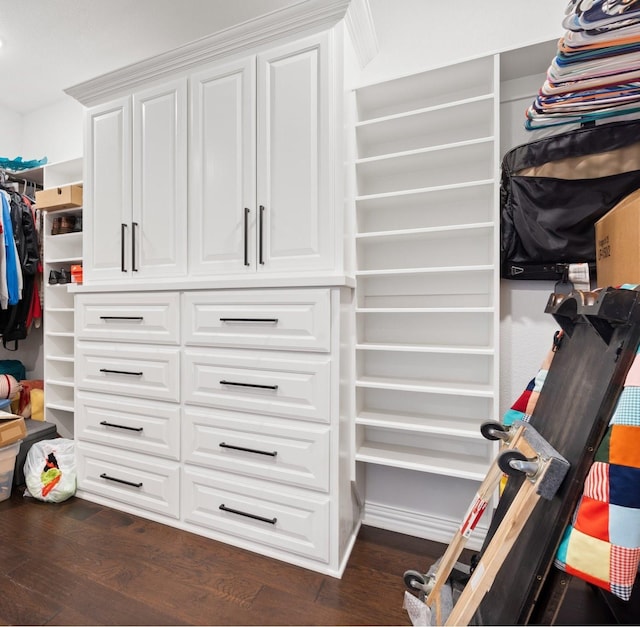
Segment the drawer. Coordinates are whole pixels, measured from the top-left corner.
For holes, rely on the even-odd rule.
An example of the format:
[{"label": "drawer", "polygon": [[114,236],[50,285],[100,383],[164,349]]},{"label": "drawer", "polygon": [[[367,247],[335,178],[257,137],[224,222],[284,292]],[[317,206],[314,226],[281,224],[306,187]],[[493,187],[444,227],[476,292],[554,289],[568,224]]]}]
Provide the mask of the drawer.
[{"label": "drawer", "polygon": [[179,519],[180,514],[179,510],[180,468],[179,463],[111,448],[76,441],[76,456],[78,479],[78,489],[151,511]]},{"label": "drawer", "polygon": [[330,422],[330,360],[329,355],[293,353],[271,353],[260,351],[185,349],[183,359],[182,387],[185,401],[189,403],[262,414],[296,418],[325,423]]},{"label": "drawer", "polygon": [[287,487],[213,470],[184,466],[183,473],[182,506],[184,520],[217,531],[317,560],[329,562],[329,499]]},{"label": "drawer", "polygon": [[325,491],[329,489],[329,464],[330,436],[328,427],[324,427],[273,418],[224,410],[187,407],[183,415],[183,436],[182,441],[183,461],[223,470],[227,470],[273,481]]},{"label": "drawer", "polygon": [[78,339],[168,344],[173,345],[179,344],[179,293],[161,293],[145,292],[140,294],[132,293],[102,294],[81,294],[76,297],[75,322],[75,332]]},{"label": "drawer", "polygon": [[185,293],[183,297],[183,335],[185,344],[192,345],[314,351],[328,352],[330,348],[330,291],[326,289],[310,290],[253,290]]},{"label": "drawer", "polygon": [[78,391],[75,398],[75,433],[77,439],[113,446],[138,452],[156,455],[176,460],[180,459],[180,405]]},{"label": "drawer", "polygon": [[75,366],[76,387],[79,389],[145,398],[178,402],[180,397],[179,380],[180,348],[148,347],[124,344],[111,344],[81,341],[77,343]]}]

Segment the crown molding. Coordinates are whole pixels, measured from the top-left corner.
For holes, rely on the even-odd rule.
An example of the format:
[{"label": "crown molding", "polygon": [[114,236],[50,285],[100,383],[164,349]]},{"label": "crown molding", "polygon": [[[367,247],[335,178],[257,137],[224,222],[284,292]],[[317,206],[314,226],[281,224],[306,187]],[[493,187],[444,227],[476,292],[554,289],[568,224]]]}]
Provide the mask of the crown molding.
[{"label": "crown molding", "polygon": [[352,0],[345,17],[345,23],[351,39],[359,63],[362,69],[378,54],[379,50],[378,42],[368,0]]},{"label": "crown molding", "polygon": [[[360,26],[360,20],[369,21],[368,0],[302,0],[297,3],[210,35],[166,52],[65,89],[65,93],[86,106],[92,106],[152,81],[158,80],[172,75],[227,56],[269,44],[282,38],[302,33],[309,34],[332,27],[346,16],[350,4],[357,6],[349,17],[350,31],[355,35],[354,44],[361,40],[369,49],[370,43],[366,34],[373,24]],[[363,59],[368,55],[363,52]]]}]

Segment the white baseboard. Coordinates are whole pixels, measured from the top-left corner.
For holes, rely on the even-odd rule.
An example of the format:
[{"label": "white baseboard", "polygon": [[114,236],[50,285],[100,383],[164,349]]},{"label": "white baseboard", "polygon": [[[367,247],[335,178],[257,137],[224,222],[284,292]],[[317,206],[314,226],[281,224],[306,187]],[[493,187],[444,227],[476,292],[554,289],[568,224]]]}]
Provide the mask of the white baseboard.
[{"label": "white baseboard", "polygon": [[[364,506],[363,524],[434,541],[448,545],[459,528],[461,521],[447,518],[438,517],[422,512],[408,510],[366,500]],[[468,539],[465,548],[473,550],[480,550],[488,528],[478,526]]]}]

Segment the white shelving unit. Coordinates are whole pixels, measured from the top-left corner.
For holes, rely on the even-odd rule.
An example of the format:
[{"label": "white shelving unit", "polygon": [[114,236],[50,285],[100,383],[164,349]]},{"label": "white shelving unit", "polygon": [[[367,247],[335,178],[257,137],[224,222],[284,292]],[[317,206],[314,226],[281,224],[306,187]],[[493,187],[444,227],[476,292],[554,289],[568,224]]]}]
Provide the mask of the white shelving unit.
[{"label": "white shelving unit", "polygon": [[[70,270],[71,264],[82,264],[82,231],[52,235],[53,219],[65,216],[82,217],[82,208],[70,208],[44,212],[43,233],[44,334],[43,339],[45,420],[55,423],[59,434],[64,437],[74,438],[74,295],[69,290],[69,284],[49,284],[50,271]],[[82,159],[44,166],[43,188],[82,184]]]},{"label": "white shelving unit", "polygon": [[497,420],[499,319],[497,182],[499,93],[497,57],[492,56],[356,89],[356,253],[356,461],[480,483],[494,455],[496,446],[482,437],[478,426],[485,420]]}]

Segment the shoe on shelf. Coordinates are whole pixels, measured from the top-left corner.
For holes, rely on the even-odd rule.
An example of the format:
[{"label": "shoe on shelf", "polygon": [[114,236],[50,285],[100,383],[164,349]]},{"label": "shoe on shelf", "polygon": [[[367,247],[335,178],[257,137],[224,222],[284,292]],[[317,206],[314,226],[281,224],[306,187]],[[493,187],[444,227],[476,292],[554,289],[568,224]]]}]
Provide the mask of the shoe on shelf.
[{"label": "shoe on shelf", "polygon": [[57,284],[61,283],[61,272],[52,269],[50,272],[48,282],[51,285]]},{"label": "shoe on shelf", "polygon": [[58,283],[61,284],[67,284],[71,282],[71,280],[70,271],[64,268],[62,268],[59,273]]}]

